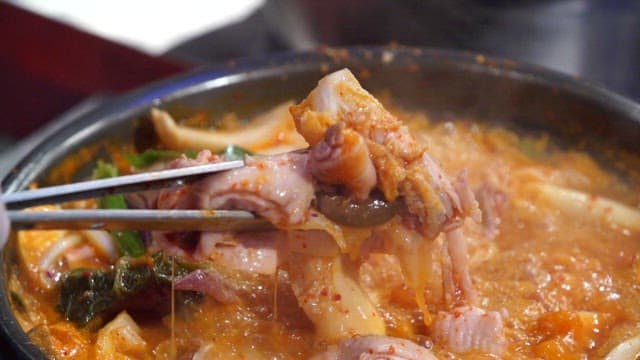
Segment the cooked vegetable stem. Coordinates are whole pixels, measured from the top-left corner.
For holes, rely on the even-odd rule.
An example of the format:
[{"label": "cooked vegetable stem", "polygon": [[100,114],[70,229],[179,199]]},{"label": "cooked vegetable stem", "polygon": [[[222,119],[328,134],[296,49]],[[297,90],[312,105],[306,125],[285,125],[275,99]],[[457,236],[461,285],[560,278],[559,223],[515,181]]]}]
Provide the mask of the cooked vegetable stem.
[{"label": "cooked vegetable stem", "polygon": [[579,216],[587,216],[594,220],[604,220],[609,222],[634,231],[640,231],[640,209],[634,208],[611,199],[605,197],[601,197],[575,190],[550,184],[539,184],[531,184],[533,189],[547,200],[563,211],[569,214]]},{"label": "cooked vegetable stem", "polygon": [[148,149],[143,152],[139,154],[127,154],[126,157],[132,166],[137,169],[143,169],[148,167],[160,161],[164,161],[171,160],[178,158],[183,154],[189,158],[195,158],[197,153],[192,150],[187,150],[183,152],[171,150]]}]

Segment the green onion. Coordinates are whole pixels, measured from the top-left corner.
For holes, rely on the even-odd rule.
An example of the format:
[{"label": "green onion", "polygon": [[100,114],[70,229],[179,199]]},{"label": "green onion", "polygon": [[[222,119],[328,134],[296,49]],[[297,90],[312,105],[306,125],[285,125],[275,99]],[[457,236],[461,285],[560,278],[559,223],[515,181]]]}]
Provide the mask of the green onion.
[{"label": "green onion", "polygon": [[130,230],[124,230],[122,231],[112,231],[112,235],[116,238],[118,247],[120,254],[129,256],[134,257],[138,257],[144,255],[145,249],[144,245],[138,233],[134,231]]},{"label": "green onion", "polygon": [[[103,197],[98,200],[98,204],[101,209],[126,209],[127,207],[125,199],[121,193],[116,195],[110,195]],[[119,175],[117,168],[113,165],[105,162],[99,159],[97,165],[93,172],[93,179],[101,179],[115,177]]]},{"label": "green onion", "polygon": [[126,156],[131,165],[137,169],[140,169],[148,167],[159,161],[166,160],[171,160],[175,159],[179,157],[183,154],[190,158],[196,158],[197,152],[192,150],[188,150],[183,153],[178,151],[168,150],[147,149],[143,153],[135,155],[133,154],[127,154]]},{"label": "green onion", "polygon": [[[144,253],[144,246],[142,240],[137,232],[129,230],[123,231],[115,231],[111,232],[112,236],[115,238],[117,246],[121,255],[136,257],[142,256]],[[124,195],[120,194],[104,196],[98,200],[98,206],[102,209],[126,209],[127,207],[126,201]],[[96,179],[101,179],[119,176],[117,168],[113,165],[100,160],[99,159],[97,165],[93,172],[93,177]]]}]

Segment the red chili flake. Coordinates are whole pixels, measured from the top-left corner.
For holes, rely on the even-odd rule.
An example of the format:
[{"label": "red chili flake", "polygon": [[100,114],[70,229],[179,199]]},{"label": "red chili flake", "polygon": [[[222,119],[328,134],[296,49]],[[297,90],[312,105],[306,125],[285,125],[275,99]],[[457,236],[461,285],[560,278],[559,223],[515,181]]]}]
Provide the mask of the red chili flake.
[{"label": "red chili flake", "polygon": [[335,301],[340,301],[341,299],[341,294],[337,293],[334,293],[332,299]]},{"label": "red chili flake", "polygon": [[328,294],[328,290],[327,288],[323,288],[320,293],[321,296],[327,296]]}]

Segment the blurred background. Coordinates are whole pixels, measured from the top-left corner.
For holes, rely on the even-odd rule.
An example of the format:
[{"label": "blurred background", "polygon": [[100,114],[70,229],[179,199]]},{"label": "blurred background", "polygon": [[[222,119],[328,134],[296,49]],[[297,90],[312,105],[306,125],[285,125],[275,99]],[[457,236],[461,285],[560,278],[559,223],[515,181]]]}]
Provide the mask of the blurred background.
[{"label": "blurred background", "polygon": [[4,114],[0,127],[0,176],[29,143],[29,135],[63,118],[86,111],[115,95],[152,81],[199,66],[277,51],[313,49],[320,45],[400,44],[464,50],[536,64],[593,81],[636,100],[640,100],[640,1],[634,0],[329,0],[317,0],[151,1],[13,0],[0,3],[0,106]]}]

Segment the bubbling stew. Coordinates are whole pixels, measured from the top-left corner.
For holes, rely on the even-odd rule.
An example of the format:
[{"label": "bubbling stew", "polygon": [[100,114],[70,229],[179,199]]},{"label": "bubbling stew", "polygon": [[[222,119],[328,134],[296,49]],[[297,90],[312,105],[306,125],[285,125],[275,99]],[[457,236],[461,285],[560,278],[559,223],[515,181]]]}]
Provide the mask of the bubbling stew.
[{"label": "bubbling stew", "polygon": [[[247,165],[173,188],[39,207],[53,211],[63,208],[144,209],[246,209],[274,224],[272,230],[240,232],[56,230],[21,231],[16,234],[17,268],[9,277],[10,299],[22,327],[48,357],[81,359],[451,359],[506,358],[579,359],[588,358],[635,359],[640,348],[640,183],[618,177],[585,153],[558,147],[545,135],[523,135],[501,127],[468,119],[433,122],[424,114],[384,106],[358,83],[346,68],[324,77],[302,102],[282,104],[244,125],[231,114],[209,129],[196,117],[176,120],[169,112],[153,108],[148,116],[159,142],[157,147],[136,151],[131,144],[107,146],[110,156],[98,161],[92,176],[97,179],[162,168],[175,168],[242,158]],[[51,174],[64,177],[95,156],[91,149],[83,155],[68,158]]]}]

